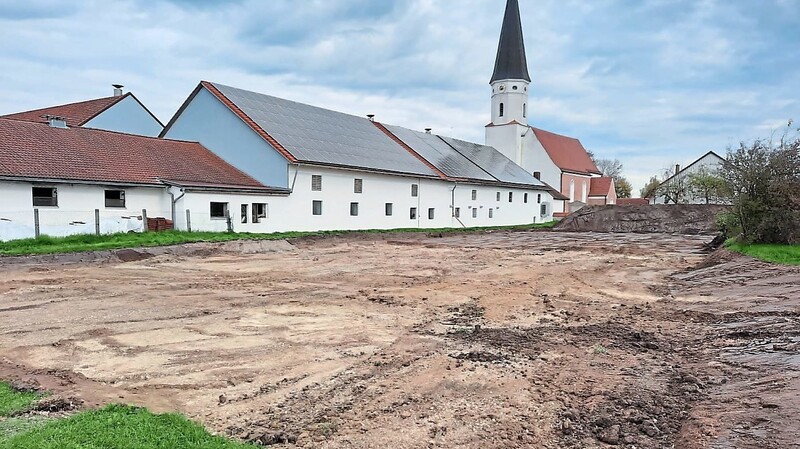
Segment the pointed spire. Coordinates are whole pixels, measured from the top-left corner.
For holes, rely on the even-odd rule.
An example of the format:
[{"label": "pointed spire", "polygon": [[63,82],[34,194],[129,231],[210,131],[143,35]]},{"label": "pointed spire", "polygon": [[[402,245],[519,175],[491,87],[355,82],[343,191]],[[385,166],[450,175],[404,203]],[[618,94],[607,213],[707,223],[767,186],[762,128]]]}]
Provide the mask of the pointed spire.
[{"label": "pointed spire", "polygon": [[490,84],[498,80],[515,79],[521,79],[529,82],[531,81],[528,69],[523,36],[518,0],[508,0],[507,2],[494,71]]}]

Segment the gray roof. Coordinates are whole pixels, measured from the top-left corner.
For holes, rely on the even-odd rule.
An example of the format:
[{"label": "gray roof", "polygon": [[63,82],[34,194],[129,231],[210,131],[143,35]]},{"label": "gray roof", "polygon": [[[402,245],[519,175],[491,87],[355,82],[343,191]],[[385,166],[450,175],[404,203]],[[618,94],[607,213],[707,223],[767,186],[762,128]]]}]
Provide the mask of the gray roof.
[{"label": "gray roof", "polygon": [[494,72],[492,77],[490,83],[500,80],[515,79],[522,79],[530,82],[531,80],[528,69],[518,0],[508,0],[506,8],[497,54]]},{"label": "gray roof", "polygon": [[534,178],[532,174],[528,172],[494,148],[489,146],[474,143],[448,137],[442,137],[442,139],[463,155],[474,162],[501,182],[506,183],[520,184],[540,186],[545,186],[542,182]]},{"label": "gray roof", "polygon": [[390,172],[436,177],[436,173],[421,161],[399,145],[367,119],[215,83],[211,83],[253,121],[277,141],[299,161],[337,166],[343,166]]}]

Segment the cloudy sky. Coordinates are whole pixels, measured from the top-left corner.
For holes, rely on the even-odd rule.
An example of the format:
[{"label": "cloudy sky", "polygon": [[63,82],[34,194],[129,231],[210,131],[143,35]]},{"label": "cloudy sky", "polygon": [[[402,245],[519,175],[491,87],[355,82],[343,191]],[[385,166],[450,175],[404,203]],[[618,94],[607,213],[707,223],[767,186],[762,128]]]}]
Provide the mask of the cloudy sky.
[{"label": "cloudy sky", "polygon": [[[70,2],[59,0],[0,0],[0,114],[111,95],[111,83],[122,83],[138,97],[165,123],[200,80],[214,81],[359,115],[375,113],[380,121],[420,129],[431,126],[439,133],[481,142],[489,114],[489,85],[505,0],[89,0]],[[637,189],[652,175],[675,163],[686,164],[710,149],[721,151],[740,141],[769,136],[793,117],[800,120],[800,0],[520,0],[532,79],[531,124],[578,138],[600,157],[619,158]]]}]

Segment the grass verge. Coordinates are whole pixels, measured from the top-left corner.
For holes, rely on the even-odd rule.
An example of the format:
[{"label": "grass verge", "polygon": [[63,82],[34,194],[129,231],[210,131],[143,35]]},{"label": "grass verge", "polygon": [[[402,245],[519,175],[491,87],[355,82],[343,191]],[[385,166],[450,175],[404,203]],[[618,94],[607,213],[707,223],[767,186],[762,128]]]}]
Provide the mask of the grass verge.
[{"label": "grass verge", "polygon": [[757,244],[746,244],[734,242],[728,244],[728,249],[768,262],[786,265],[800,265],[800,245]]},{"label": "grass verge", "polygon": [[528,230],[553,228],[555,222],[540,224],[516,226],[469,228],[421,229],[416,228],[408,229],[352,231],[289,232],[266,234],[198,232],[173,231],[154,233],[123,233],[107,235],[79,235],[64,237],[56,237],[42,236],[38,238],[0,242],[0,255],[8,256],[54,254],[82,252],[131,248],[165,246],[201,242],[220,242],[240,240],[274,240],[307,237],[367,233],[399,233],[406,232],[429,233],[452,233],[500,230]]},{"label": "grass verge", "polygon": [[23,392],[17,391],[9,384],[4,382],[0,382],[0,416],[6,417],[16,413],[24,412],[29,409],[34,402],[43,397],[41,394],[33,392]]},{"label": "grass verge", "polygon": [[199,425],[177,414],[153,414],[145,409],[120,405],[111,405],[102,409],[80,413],[68,418],[51,421],[5,439],[0,436],[0,449],[63,449],[70,448],[93,449],[172,449],[176,448],[189,449],[254,449],[255,446],[234,442],[222,437],[212,435]]}]

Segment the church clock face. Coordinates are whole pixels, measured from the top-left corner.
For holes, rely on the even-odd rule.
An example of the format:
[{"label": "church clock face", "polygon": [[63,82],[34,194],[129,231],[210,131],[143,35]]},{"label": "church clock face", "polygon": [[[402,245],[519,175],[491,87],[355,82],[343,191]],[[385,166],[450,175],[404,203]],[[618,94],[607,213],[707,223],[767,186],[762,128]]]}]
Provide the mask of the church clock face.
[{"label": "church clock face", "polygon": [[500,92],[506,91],[505,90],[505,85],[500,85],[499,88]]}]

